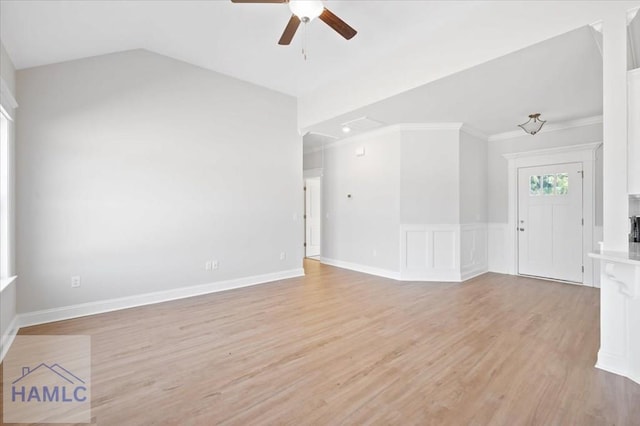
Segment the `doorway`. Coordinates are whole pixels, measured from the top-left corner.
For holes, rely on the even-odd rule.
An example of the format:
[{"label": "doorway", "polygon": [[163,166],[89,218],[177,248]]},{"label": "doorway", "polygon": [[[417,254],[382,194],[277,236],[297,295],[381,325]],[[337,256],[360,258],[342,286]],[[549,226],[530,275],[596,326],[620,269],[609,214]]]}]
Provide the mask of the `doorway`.
[{"label": "doorway", "polygon": [[321,252],[321,177],[313,177],[311,178],[306,178],[304,187],[305,193],[305,212],[304,216],[305,222],[305,257],[319,260]]},{"label": "doorway", "polygon": [[518,168],[518,221],[517,225],[518,245],[518,273],[521,274],[582,284],[584,280],[583,249],[583,228],[584,224],[583,203],[583,164],[580,162]]}]

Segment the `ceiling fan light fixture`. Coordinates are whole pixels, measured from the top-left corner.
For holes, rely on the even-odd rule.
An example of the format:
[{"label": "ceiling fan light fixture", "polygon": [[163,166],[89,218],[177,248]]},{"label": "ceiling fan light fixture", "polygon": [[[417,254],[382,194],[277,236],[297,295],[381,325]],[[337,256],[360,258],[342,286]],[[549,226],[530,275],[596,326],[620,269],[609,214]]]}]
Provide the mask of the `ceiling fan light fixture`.
[{"label": "ceiling fan light fixture", "polygon": [[309,22],[318,17],[323,13],[324,7],[322,0],[290,0],[288,4],[291,11],[295,15],[303,22]]},{"label": "ceiling fan light fixture", "polygon": [[534,135],[538,133],[546,122],[546,121],[540,119],[540,113],[529,114],[529,120],[522,124],[518,125],[518,127],[522,128],[525,132],[531,135]]}]

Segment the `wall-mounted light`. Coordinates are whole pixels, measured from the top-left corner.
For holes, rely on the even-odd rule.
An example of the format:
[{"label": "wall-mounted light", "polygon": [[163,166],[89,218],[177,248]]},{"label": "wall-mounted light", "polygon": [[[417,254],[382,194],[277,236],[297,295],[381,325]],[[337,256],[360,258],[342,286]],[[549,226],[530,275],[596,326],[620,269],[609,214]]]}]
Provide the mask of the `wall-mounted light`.
[{"label": "wall-mounted light", "polygon": [[534,135],[538,133],[546,122],[546,121],[539,119],[540,113],[529,114],[529,120],[525,123],[518,125],[518,127],[522,128],[525,132],[531,135]]}]

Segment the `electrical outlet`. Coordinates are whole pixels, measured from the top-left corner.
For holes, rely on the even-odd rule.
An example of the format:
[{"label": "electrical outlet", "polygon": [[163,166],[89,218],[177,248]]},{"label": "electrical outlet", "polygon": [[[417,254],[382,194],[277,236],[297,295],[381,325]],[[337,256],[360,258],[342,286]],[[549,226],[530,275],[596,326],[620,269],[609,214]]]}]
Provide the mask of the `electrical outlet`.
[{"label": "electrical outlet", "polygon": [[213,265],[212,261],[207,261],[205,264],[205,270],[207,271],[211,271],[213,269]]},{"label": "electrical outlet", "polygon": [[213,260],[212,263],[212,269],[214,270],[218,270],[219,268],[219,262],[217,260]]},{"label": "electrical outlet", "polygon": [[81,277],[79,276],[72,276],[71,279],[71,287],[74,288],[80,287],[81,283]]},{"label": "electrical outlet", "polygon": [[286,258],[286,252],[281,252],[280,255],[280,260],[285,260]]}]

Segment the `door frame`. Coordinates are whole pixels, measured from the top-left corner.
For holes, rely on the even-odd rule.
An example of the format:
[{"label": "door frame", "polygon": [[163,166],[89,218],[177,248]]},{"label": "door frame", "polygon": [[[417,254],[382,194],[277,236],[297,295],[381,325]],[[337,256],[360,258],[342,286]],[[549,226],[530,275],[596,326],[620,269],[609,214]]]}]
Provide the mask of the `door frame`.
[{"label": "door frame", "polygon": [[322,257],[323,239],[324,217],[323,210],[324,210],[323,195],[323,168],[316,168],[314,169],[303,170],[303,232],[302,236],[303,254],[303,258],[306,258],[306,188],[306,180],[312,178],[319,178],[320,184],[320,206],[321,210],[320,217],[321,225],[320,242],[320,258]]},{"label": "door frame", "polygon": [[518,203],[518,168],[531,167],[555,164],[581,162],[583,166],[583,214],[584,218],[583,235],[583,262],[584,268],[583,285],[594,286],[594,264],[593,259],[589,258],[588,254],[593,251],[597,242],[594,239],[595,209],[595,174],[596,152],[603,142],[592,143],[514,153],[502,154],[508,162],[508,215],[507,242],[506,246],[508,263],[508,273],[512,275],[518,275],[518,244],[517,225]]}]

